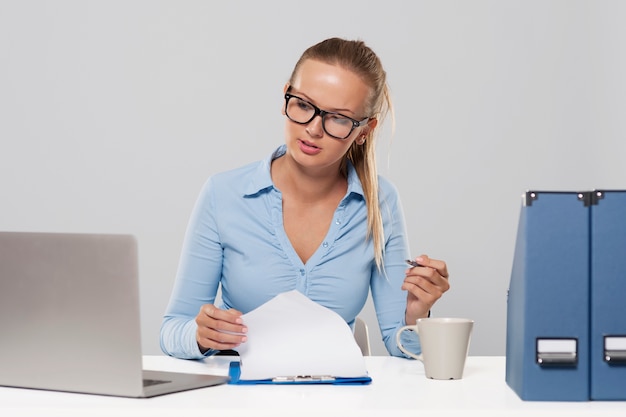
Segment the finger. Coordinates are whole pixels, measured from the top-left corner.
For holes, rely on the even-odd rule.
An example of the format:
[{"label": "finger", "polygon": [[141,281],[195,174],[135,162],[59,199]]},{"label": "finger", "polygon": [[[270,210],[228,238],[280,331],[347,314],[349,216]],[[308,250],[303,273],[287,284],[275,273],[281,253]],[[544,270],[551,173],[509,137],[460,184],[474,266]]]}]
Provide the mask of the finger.
[{"label": "finger", "polygon": [[406,271],[405,279],[416,278],[421,278],[426,279],[436,285],[445,287],[445,286],[449,285],[448,279],[442,276],[439,271],[435,269],[430,267],[423,266],[421,267],[417,267],[411,268]]},{"label": "finger", "polygon": [[403,285],[409,288],[412,286],[419,288],[424,291],[433,294],[446,292],[449,287],[446,279],[440,278],[436,281],[431,278],[420,276],[409,276],[405,278]]},{"label": "finger", "polygon": [[243,324],[242,313],[237,310],[233,309],[225,310],[218,308],[214,305],[208,304],[201,307],[201,312],[205,314],[209,318],[226,322],[234,324]]},{"label": "finger", "polygon": [[237,333],[225,332],[217,330],[212,328],[200,327],[197,332],[198,336],[203,339],[210,340],[214,341],[215,343],[228,344],[239,344],[244,342],[247,340],[247,336],[242,333]]},{"label": "finger", "polygon": [[434,269],[444,278],[449,278],[449,274],[447,269],[447,265],[444,261],[430,258],[426,255],[422,254],[415,259],[420,265]]},{"label": "finger", "polygon": [[431,305],[441,297],[449,288],[449,286],[445,279],[442,285],[438,285],[423,277],[415,276],[406,278],[402,286],[402,289],[407,291],[419,300]]},{"label": "finger", "polygon": [[209,349],[225,350],[235,348],[248,339],[245,335],[247,331],[247,327],[242,323],[241,312],[234,310],[222,310],[213,305],[208,304],[201,307],[200,311],[196,318],[197,327],[196,336],[197,342],[201,349],[205,351]]},{"label": "finger", "polygon": [[405,286],[408,293],[410,297],[426,305],[430,308],[430,307],[441,297],[437,295],[425,290],[422,288],[413,284],[406,284]]},{"label": "finger", "polygon": [[198,328],[196,339],[201,348],[222,350],[233,349],[239,346],[243,343],[247,341],[247,337],[245,336],[238,335],[220,332],[207,328]]},{"label": "finger", "polygon": [[241,312],[233,309],[229,310],[222,310],[212,305],[204,305],[196,319],[198,327],[204,327],[220,331],[241,334],[247,332],[247,328],[243,323]]}]

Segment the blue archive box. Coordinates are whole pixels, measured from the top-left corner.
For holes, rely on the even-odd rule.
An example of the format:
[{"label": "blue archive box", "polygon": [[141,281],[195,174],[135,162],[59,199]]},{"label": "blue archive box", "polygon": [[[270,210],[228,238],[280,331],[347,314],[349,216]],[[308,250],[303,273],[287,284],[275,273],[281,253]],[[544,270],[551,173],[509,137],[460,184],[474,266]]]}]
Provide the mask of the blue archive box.
[{"label": "blue archive box", "polygon": [[592,400],[626,400],[626,191],[595,191],[593,195],[593,203],[590,207],[591,215],[591,283],[590,294],[591,304],[590,353],[591,391],[590,396]]},{"label": "blue archive box", "polygon": [[543,401],[585,401],[589,399],[589,274],[590,260],[589,248],[590,234],[589,193],[565,192],[529,192],[524,195],[519,220],[515,250],[507,303],[506,361],[506,382],[522,400]]},{"label": "blue archive box", "polygon": [[521,211],[508,299],[506,380],[510,387],[524,400],[574,401],[597,400],[626,400],[626,191],[608,190],[595,190],[588,192],[529,192],[525,194]]}]

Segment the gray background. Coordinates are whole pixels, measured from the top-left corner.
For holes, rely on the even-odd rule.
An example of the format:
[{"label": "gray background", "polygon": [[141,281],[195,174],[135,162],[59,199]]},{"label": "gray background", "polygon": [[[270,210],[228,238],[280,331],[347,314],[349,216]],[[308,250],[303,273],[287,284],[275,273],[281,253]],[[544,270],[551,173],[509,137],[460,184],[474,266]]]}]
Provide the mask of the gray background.
[{"label": "gray background", "polygon": [[[394,181],[402,194],[413,252],[447,260],[453,287],[435,307],[435,316],[464,316],[476,319],[471,355],[503,355],[505,351],[506,299],[522,192],[526,190],[586,190],[596,188],[626,189],[625,155],[626,65],[626,1],[368,1],[108,1],[0,1],[0,10],[0,230],[131,233],[139,237],[143,352],[158,355],[158,329],[171,290],[187,220],[201,186],[209,175],[263,158],[283,141],[282,88],[302,50],[329,35],[364,39],[380,55],[386,68],[396,108],[396,129],[392,139],[388,122],[378,148],[380,173]],[[370,301],[362,314],[371,327],[374,354],[385,354]]]}]

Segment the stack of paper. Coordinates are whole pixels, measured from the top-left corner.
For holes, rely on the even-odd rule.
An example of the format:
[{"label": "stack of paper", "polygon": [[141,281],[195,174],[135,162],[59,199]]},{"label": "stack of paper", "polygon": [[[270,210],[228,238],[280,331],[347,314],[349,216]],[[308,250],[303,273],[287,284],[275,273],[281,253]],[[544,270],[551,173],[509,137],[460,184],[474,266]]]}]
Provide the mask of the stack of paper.
[{"label": "stack of paper", "polygon": [[234,378],[234,383],[267,381],[275,383],[292,382],[350,383],[351,378],[356,383],[368,383],[372,380],[367,375],[364,358],[354,338],[352,330],[338,314],[314,302],[299,292],[295,290],[280,294],[268,302],[241,317],[248,328],[247,342],[241,345],[237,350],[240,355],[239,375]]}]

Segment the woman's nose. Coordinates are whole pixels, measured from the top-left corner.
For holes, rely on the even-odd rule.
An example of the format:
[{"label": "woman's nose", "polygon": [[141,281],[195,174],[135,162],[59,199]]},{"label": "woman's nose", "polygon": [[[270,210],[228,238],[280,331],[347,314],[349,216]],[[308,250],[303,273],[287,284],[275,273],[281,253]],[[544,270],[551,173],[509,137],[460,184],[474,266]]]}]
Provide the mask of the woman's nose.
[{"label": "woman's nose", "polygon": [[322,117],[318,115],[311,120],[307,126],[306,130],[309,135],[313,137],[322,137],[324,133]]}]

